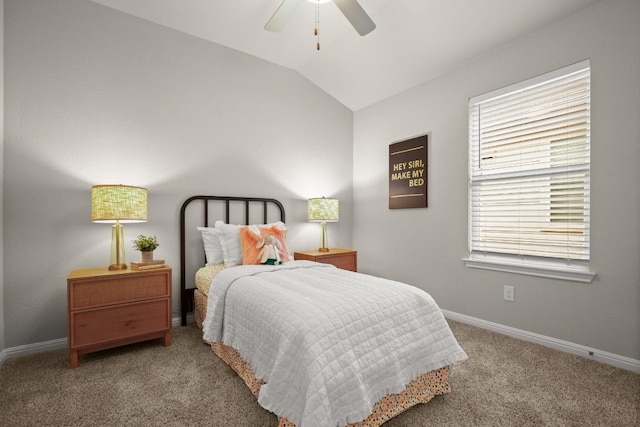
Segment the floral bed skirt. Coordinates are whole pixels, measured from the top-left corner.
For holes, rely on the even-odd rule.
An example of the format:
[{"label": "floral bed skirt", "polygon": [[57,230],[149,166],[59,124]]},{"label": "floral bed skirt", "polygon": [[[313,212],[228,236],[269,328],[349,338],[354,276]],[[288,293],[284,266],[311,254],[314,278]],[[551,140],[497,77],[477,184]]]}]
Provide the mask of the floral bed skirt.
[{"label": "floral bed skirt", "polygon": [[[400,393],[387,395],[377,402],[368,418],[362,421],[348,424],[344,427],[376,427],[419,403],[426,403],[436,396],[449,393],[451,388],[448,383],[449,367],[448,366],[420,375],[410,382],[408,386]],[[264,381],[254,376],[251,367],[245,362],[237,351],[232,347],[217,342],[210,344],[214,353],[234,370],[242,379],[249,388],[257,399]],[[279,427],[296,427],[293,423],[285,418],[279,418]]]}]

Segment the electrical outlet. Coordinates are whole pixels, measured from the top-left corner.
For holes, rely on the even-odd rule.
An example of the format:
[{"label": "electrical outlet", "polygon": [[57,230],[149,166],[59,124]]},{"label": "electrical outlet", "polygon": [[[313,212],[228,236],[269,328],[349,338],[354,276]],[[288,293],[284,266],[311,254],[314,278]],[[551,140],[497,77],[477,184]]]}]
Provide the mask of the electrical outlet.
[{"label": "electrical outlet", "polygon": [[515,291],[513,286],[505,285],[504,288],[504,293],[503,297],[505,301],[514,302],[515,296]]}]

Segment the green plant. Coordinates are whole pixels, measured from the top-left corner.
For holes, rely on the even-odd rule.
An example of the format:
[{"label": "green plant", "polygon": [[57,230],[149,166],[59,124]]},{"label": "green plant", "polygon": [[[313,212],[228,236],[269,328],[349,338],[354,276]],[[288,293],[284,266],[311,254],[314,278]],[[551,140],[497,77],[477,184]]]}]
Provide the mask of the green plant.
[{"label": "green plant", "polygon": [[156,236],[151,236],[139,235],[137,239],[133,240],[134,245],[134,249],[141,251],[152,251],[156,249],[159,245]]}]

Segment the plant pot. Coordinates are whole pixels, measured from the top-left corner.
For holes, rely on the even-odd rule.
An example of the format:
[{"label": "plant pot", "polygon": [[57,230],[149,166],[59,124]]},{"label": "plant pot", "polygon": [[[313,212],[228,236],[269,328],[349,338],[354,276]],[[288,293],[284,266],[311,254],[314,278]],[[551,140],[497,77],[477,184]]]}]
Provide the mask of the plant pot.
[{"label": "plant pot", "polygon": [[142,261],[143,262],[148,262],[153,261],[153,251],[141,251]]}]

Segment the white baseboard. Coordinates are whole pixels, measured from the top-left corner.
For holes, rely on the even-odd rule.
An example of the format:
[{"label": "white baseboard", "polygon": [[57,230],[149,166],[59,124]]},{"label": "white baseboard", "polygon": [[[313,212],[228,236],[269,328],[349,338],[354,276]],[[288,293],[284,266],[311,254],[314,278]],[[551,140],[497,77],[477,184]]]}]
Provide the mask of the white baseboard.
[{"label": "white baseboard", "polygon": [[4,361],[11,358],[24,356],[67,348],[68,344],[67,337],[63,338],[46,341],[30,344],[7,348],[0,352],[0,365],[4,363]]},{"label": "white baseboard", "polygon": [[[172,318],[172,327],[182,326],[181,325],[181,317],[176,317]],[[193,313],[189,314],[187,314],[186,321],[187,319],[187,324],[190,324],[195,322],[195,319]]]},{"label": "white baseboard", "polygon": [[[446,310],[441,310],[446,318],[468,324],[522,340],[538,344],[565,352],[582,356],[607,364],[635,372],[640,373],[640,360],[635,359],[591,348],[577,344],[542,335],[503,325],[473,317]],[[6,359],[67,348],[67,337],[53,340],[8,348],[0,351],[0,366]],[[181,317],[174,317],[172,321],[172,327],[181,326]],[[192,313],[187,316],[188,325],[195,321]]]},{"label": "white baseboard", "polygon": [[[39,353],[64,349],[68,347],[68,340],[65,336],[65,338],[56,339],[48,341],[12,347],[0,351],[0,365],[2,365],[7,359]],[[172,327],[176,327],[181,325],[181,317],[174,317],[172,320]],[[187,322],[188,324],[196,322],[192,313],[187,316]]]},{"label": "white baseboard", "polygon": [[511,327],[465,315],[446,310],[441,310],[446,318],[457,321],[519,339],[572,354],[578,355],[603,363],[638,373],[640,373],[640,360],[627,357],[592,348],[566,341]]}]

